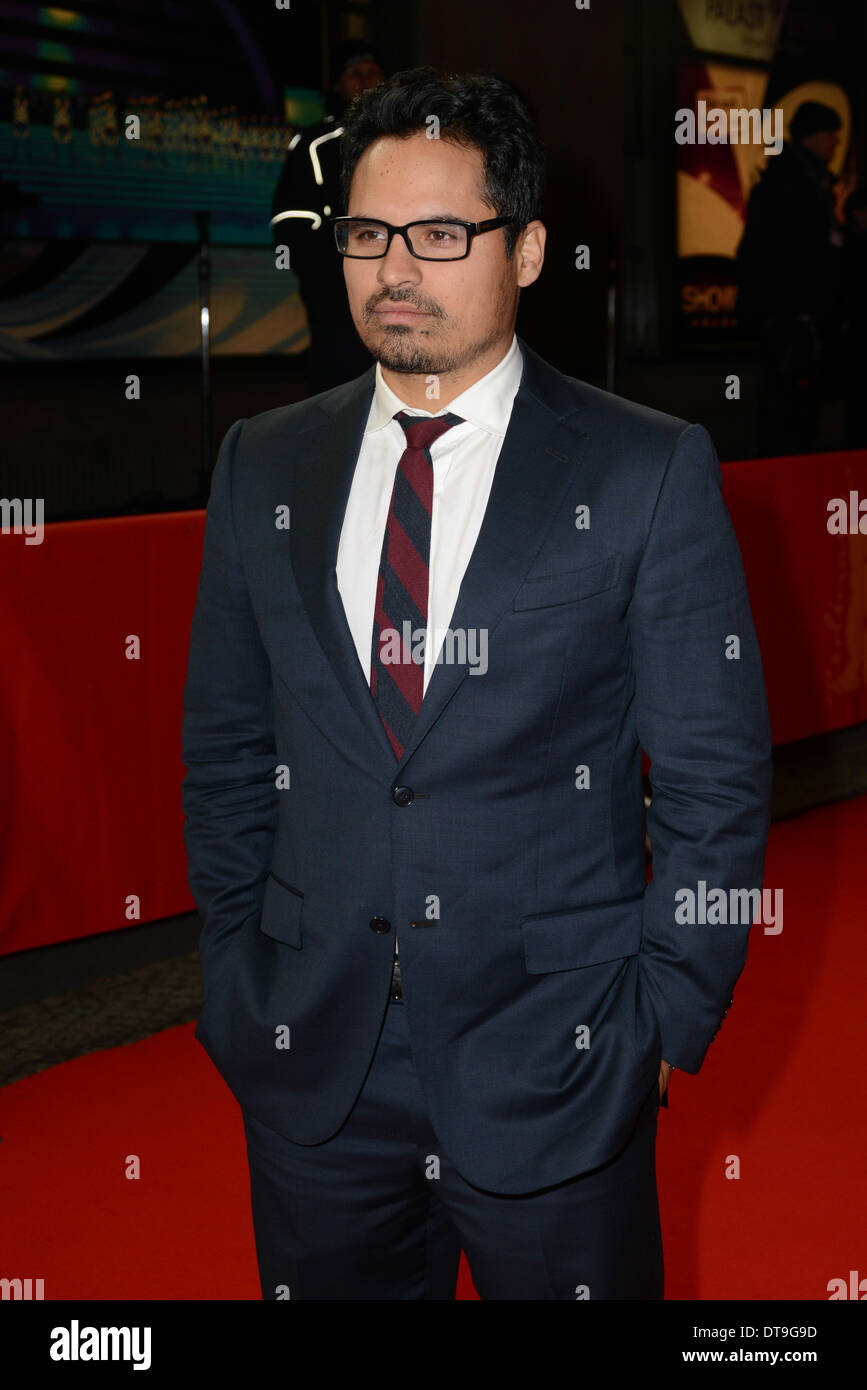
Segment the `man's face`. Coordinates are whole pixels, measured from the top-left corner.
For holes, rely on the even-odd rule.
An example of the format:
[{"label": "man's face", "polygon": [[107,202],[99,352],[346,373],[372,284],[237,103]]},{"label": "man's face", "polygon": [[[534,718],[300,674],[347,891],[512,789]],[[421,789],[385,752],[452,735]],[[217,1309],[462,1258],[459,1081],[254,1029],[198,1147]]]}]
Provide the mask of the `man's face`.
[{"label": "man's face", "polygon": [[827,164],[832,160],[840,138],[840,130],[827,130],[818,132],[804,138],[801,143],[817,157]]},{"label": "man's face", "polygon": [[335,83],[335,89],[347,103],[351,102],[355,96],[379,84],[384,79],[384,73],[377,62],[369,60],[365,60],[354,64],[343,72]]},{"label": "man's face", "polygon": [[[519,250],[510,258],[506,258],[503,228],[475,236],[466,259],[431,262],[412,257],[403,238],[395,235],[385,257],[373,259],[342,258],[350,309],[358,333],[373,357],[395,372],[439,375],[464,368],[502,340],[507,344],[513,332],[520,286],[534,281],[541,267],[541,253],[526,265]],[[498,215],[482,198],[483,156],[478,147],[460,147],[444,139],[429,139],[423,131],[406,138],[382,137],[366,148],[355,169],[347,214],[380,219],[397,226],[425,218],[450,217],[476,223]],[[538,245],[539,231],[530,238]]]}]

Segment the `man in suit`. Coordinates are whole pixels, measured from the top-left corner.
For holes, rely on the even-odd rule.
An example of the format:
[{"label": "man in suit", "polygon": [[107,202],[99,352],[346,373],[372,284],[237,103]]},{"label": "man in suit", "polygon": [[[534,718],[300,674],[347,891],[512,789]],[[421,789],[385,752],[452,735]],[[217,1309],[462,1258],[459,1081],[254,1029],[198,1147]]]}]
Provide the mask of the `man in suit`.
[{"label": "man in suit", "polygon": [[[622,400],[557,372],[514,333],[519,293],[541,273],[546,231],[538,216],[545,155],[519,95],[493,77],[445,77],[426,67],[391,77],[352,106],[343,140],[347,219],[334,224],[354,324],[378,364],[359,378],[306,401],[235,422],[224,439],[213,478],[186,685],[183,745],[190,882],[202,917],[203,1010],[195,1032],[241,1105],[249,1159],[253,1221],[264,1298],[453,1299],[461,1247],[482,1299],[661,1299],[663,1270],[654,1163],[657,1112],[672,1067],[698,1072],[745,960],[750,921],[682,923],[682,892],[760,888],[769,820],[770,733],[761,666],[740,555],[720,490],[720,467],[705,429]],[[653,881],[646,885],[641,748],[651,756]]]}]

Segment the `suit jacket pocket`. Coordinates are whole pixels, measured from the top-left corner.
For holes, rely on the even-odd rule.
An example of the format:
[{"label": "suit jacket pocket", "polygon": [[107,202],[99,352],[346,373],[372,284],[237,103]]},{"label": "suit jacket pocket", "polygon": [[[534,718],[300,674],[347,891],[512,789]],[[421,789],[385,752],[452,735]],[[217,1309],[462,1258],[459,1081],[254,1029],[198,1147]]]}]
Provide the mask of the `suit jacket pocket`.
[{"label": "suit jacket pocket", "polygon": [[604,963],[638,954],[642,935],[643,897],[642,893],[625,899],[550,913],[530,915],[520,919],[527,973],[540,974]]},{"label": "suit jacket pocket", "polygon": [[623,552],[617,552],[601,560],[580,568],[553,574],[527,578],[513,600],[513,609],[518,611],[572,603],[614,587],[619,579]]},{"label": "suit jacket pocket", "polygon": [[297,949],[302,946],[302,932],[301,927],[304,895],[289,884],[269,873],[265,888],[260,924],[260,932]]}]

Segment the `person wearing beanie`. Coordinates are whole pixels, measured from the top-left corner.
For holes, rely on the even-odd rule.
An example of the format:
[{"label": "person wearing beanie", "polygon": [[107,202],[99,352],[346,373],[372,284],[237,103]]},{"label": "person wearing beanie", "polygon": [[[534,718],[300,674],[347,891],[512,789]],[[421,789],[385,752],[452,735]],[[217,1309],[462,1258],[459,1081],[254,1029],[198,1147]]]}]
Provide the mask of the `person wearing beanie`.
[{"label": "person wearing beanie", "polygon": [[329,219],[340,212],[340,154],[343,114],[356,96],[384,79],[383,67],[376,49],[366,40],[347,39],[335,47],[330,64],[331,82],[324,119],[296,132],[288,147],[285,162],[272,199],[271,229],[274,247],[288,246],[291,269],[296,273],[310,328],[308,389],[313,394],[349,379],[368,368],[372,359],[356,334],[348,311],[341,267],[335,255]]},{"label": "person wearing beanie", "polygon": [[758,450],[762,456],[808,452],[816,445],[824,403],[838,364],[842,309],[841,296],[842,231],[836,214],[835,176],[828,167],[840,138],[841,119],[836,111],[821,102],[802,102],[790,120],[789,137],[779,155],[768,158],[766,168],[750,196],[743,234],[736,253],[739,318],[745,330],[760,339]]}]

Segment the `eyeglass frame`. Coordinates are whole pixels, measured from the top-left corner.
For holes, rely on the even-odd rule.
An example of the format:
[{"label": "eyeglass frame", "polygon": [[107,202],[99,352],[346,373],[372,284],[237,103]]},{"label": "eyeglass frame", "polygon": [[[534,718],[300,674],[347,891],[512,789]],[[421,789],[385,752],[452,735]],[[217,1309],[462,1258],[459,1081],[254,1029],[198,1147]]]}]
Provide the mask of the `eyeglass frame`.
[{"label": "eyeglass frame", "polygon": [[[419,219],[402,226],[394,226],[381,219],[344,215],[331,219],[337,250],[342,257],[354,259],[383,259],[388,253],[393,237],[398,234],[402,236],[409,252],[414,258],[429,262],[448,262],[468,258],[475,236],[513,223],[516,219],[514,215],[472,222],[457,218],[445,218]],[[413,251],[407,234],[409,228],[421,225],[448,225],[464,227],[467,233],[467,249],[459,256],[445,256],[424,257]],[[388,238],[384,251],[380,255],[362,256],[342,251],[337,243],[337,229],[339,224],[352,221],[374,223],[387,228]]]}]

